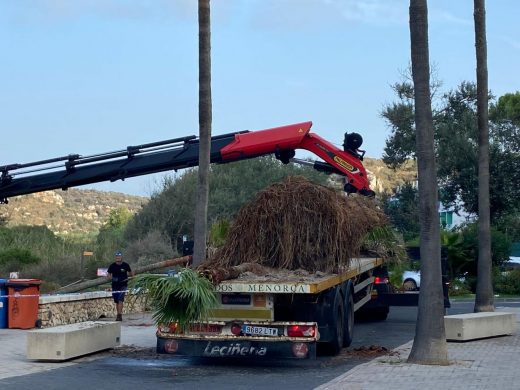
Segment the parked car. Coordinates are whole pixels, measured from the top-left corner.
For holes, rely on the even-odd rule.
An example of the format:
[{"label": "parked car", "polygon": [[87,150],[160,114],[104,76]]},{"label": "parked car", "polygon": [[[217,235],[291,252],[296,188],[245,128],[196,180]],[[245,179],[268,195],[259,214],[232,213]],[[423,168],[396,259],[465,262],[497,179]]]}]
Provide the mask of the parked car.
[{"label": "parked car", "polygon": [[[402,277],[402,289],[406,291],[419,291],[421,283],[420,264],[420,248],[417,246],[407,246],[406,250],[410,261],[410,267],[403,272]],[[447,288],[448,284],[447,271],[447,251],[445,248],[441,248],[442,273],[443,275],[443,288]]]}]

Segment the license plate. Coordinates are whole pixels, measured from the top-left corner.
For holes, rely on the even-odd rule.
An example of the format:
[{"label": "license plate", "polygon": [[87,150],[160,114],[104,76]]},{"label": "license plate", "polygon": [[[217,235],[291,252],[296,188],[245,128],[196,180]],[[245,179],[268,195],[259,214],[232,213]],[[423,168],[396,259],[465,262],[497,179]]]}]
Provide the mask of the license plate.
[{"label": "license plate", "polygon": [[271,328],[254,326],[244,325],[242,327],[242,332],[246,334],[256,335],[269,336],[278,336],[278,329],[276,328]]}]

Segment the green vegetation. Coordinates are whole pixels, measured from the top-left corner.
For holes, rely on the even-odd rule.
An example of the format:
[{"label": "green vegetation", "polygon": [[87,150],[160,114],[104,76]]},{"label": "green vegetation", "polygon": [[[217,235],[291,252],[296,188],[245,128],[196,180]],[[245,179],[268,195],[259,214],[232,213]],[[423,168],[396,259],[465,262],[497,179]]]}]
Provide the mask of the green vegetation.
[{"label": "green vegetation", "polygon": [[[441,244],[448,252],[448,268],[449,278],[452,282],[450,294],[458,295],[474,291],[476,282],[476,274],[478,254],[478,227],[476,222],[468,222],[450,230],[441,230]],[[419,233],[418,190],[409,184],[402,186],[396,190],[394,195],[386,194],[382,195],[382,206],[394,227],[403,237],[407,245],[419,245]],[[491,228],[492,254],[492,261],[494,269],[499,269],[510,256],[512,242],[520,241],[520,212],[514,209],[501,215],[494,220]],[[509,278],[495,278],[495,292],[500,293],[505,283],[509,284]],[[520,209],[520,204],[515,199],[516,207]],[[462,276],[465,278],[463,282],[457,279]]]},{"label": "green vegetation", "polygon": [[[463,82],[455,89],[447,92],[439,98],[434,99],[434,119],[437,171],[438,182],[441,187],[440,200],[447,206],[451,206],[456,210],[462,208],[468,213],[476,215],[478,211],[477,197],[478,147],[478,130],[476,112],[476,85],[469,82]],[[496,223],[498,219],[519,210],[520,188],[517,184],[520,180],[520,109],[518,104],[520,93],[502,95],[497,103],[492,103],[490,113],[490,197],[492,222]],[[408,82],[394,84],[397,101],[385,107],[382,114],[391,129],[391,134],[387,140],[383,160],[390,167],[399,167],[411,158],[415,160],[415,130],[413,118],[413,86]]]},{"label": "green vegetation", "polygon": [[420,229],[419,221],[418,198],[418,190],[410,183],[405,183],[403,186],[395,191],[395,195],[385,194],[382,195],[382,204],[384,212],[389,218],[391,223],[395,228],[403,237],[406,242],[410,241],[418,237]]},{"label": "green vegetation", "polygon": [[165,276],[145,274],[138,275],[132,282],[130,287],[147,294],[147,298],[152,306],[153,314],[153,318],[157,325],[162,324],[177,323],[181,329],[185,329],[190,322],[194,321],[207,319],[211,310],[217,306],[217,299],[212,283],[206,278],[201,276],[194,270],[185,268],[181,270],[174,276]]},{"label": "green vegetation", "polygon": [[209,242],[210,246],[218,248],[224,244],[230,230],[231,224],[228,219],[221,219],[216,221],[211,225],[209,233]]},{"label": "green vegetation", "polygon": [[520,269],[516,269],[509,271],[495,272],[493,280],[494,280],[495,293],[503,295],[520,295]]}]

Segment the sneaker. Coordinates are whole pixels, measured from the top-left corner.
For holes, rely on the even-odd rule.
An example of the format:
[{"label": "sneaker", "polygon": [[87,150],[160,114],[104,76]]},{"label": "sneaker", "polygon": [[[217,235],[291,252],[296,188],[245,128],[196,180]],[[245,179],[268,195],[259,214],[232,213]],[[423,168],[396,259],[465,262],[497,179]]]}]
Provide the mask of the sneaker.
[{"label": "sneaker", "polygon": [[120,314],[118,314],[116,318],[116,321],[122,321],[122,315]]}]

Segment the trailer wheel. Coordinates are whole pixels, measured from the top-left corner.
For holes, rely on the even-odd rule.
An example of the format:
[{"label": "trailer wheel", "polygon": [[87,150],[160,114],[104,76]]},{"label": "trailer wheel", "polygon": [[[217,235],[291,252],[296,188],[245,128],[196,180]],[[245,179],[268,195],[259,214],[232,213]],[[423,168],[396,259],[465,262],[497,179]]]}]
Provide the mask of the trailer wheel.
[{"label": "trailer wheel", "polygon": [[345,318],[345,311],[343,299],[342,295],[338,289],[335,297],[334,304],[334,308],[332,318],[332,320],[330,324],[332,332],[331,331],[332,336],[331,340],[328,345],[331,354],[335,355],[339,353],[344,344]]},{"label": "trailer wheel", "polygon": [[354,321],[354,302],[353,297],[352,290],[349,285],[346,290],[345,307],[344,331],[343,342],[343,347],[347,347],[351,345],[353,339]]}]

